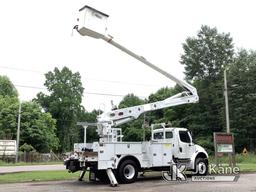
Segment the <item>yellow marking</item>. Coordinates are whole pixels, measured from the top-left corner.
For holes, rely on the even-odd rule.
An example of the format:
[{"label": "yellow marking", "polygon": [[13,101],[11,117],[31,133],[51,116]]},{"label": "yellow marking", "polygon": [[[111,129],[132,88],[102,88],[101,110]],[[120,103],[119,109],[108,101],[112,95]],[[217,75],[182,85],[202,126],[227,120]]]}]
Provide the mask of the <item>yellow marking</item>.
[{"label": "yellow marking", "polygon": [[169,148],[170,148],[172,144],[168,143],[169,144],[164,144],[164,147]]}]

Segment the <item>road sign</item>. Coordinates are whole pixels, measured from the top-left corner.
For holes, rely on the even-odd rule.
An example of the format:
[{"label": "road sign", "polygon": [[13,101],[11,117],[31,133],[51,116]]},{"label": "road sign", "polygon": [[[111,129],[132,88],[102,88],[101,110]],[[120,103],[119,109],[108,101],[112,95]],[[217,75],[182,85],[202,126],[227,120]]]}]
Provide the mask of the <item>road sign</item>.
[{"label": "road sign", "polygon": [[12,156],[11,157],[16,155],[16,140],[0,140],[0,157],[4,157],[4,156],[8,157]]},{"label": "road sign", "polygon": [[229,164],[233,166],[235,165],[235,156],[234,143],[234,139],[233,134],[229,133],[218,132],[214,132],[214,140],[215,156],[215,160],[217,165],[219,165],[219,161],[218,158],[224,154],[228,154],[229,156]]}]

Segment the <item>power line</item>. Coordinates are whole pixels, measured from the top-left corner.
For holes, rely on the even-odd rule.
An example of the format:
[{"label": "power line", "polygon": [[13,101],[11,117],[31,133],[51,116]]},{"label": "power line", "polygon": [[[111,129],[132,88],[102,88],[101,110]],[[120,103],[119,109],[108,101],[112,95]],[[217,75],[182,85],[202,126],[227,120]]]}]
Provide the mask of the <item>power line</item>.
[{"label": "power line", "polygon": [[160,85],[154,84],[156,85],[151,84],[135,83],[123,81],[111,80],[98,79],[90,78],[86,78],[84,79],[95,81],[103,82],[107,83],[122,84],[132,85],[141,86],[142,86],[156,87],[163,86],[159,84]]},{"label": "power line", "polygon": [[27,69],[19,68],[4,66],[0,66],[0,68],[8,69],[9,70],[22,71],[29,72],[38,73],[42,74],[44,72],[40,71],[33,70]]},{"label": "power line", "polygon": [[[98,79],[92,78],[85,78],[85,80],[102,82],[106,83],[123,84],[132,85],[141,86],[158,87],[163,85],[157,84],[153,84],[137,83],[123,81],[113,80]],[[4,68],[5,69],[18,71],[29,72],[43,74],[45,74],[45,72],[41,71],[26,69],[22,68],[18,68],[5,66],[0,66],[0,68]]]},{"label": "power line", "polygon": [[24,85],[14,84],[14,86],[19,87],[28,88],[32,89],[36,89],[47,90],[46,88],[34,86],[30,86]]},{"label": "power line", "polygon": [[[136,83],[129,82],[114,80],[97,79],[93,78],[84,78],[87,80],[97,81],[110,83],[125,84],[135,85],[144,86],[154,86],[154,87],[158,86],[162,86],[164,85],[156,84],[152,84]],[[6,66],[0,66],[0,68],[2,68],[10,70],[21,71],[37,73],[41,74],[45,74],[45,72],[41,71],[27,69],[23,68],[19,68]],[[250,82],[248,79],[248,82],[244,81],[242,81],[238,80],[238,83],[252,83],[251,79]],[[213,87],[223,87],[223,85],[221,84],[220,85],[216,85]],[[229,87],[231,85],[228,85],[228,87],[229,89],[233,89],[233,87]],[[254,82],[256,82],[256,81],[253,81]],[[235,87],[234,89],[236,89]]]},{"label": "power line", "polygon": [[[107,96],[122,97],[126,96],[127,95],[116,94],[108,93],[92,92],[84,92],[84,94],[92,95]],[[46,88],[34,86],[22,85],[14,84],[15,86],[20,87],[34,89],[47,90]],[[138,97],[146,99],[144,98],[148,98],[147,97],[143,96],[138,96]]]},{"label": "power line", "polygon": [[[123,97],[127,95],[123,94],[115,94],[109,93],[93,92],[84,92],[84,94],[93,95],[106,96]],[[42,90],[46,90],[48,89],[44,87],[32,86],[27,85],[13,84],[18,87],[34,89]],[[215,100],[215,104],[217,105],[225,103],[224,102],[224,96],[222,97],[217,100]],[[232,98],[231,100],[232,102],[229,104],[231,107],[236,106],[240,106],[241,104],[241,102],[237,101],[238,102],[234,102]],[[145,96],[139,96],[137,97],[144,98],[148,98]],[[201,88],[200,90],[202,91]]]},{"label": "power line", "polygon": [[[150,84],[134,83],[121,81],[113,80],[107,80],[90,78],[86,78],[87,80],[98,81],[108,83],[126,84],[144,86],[163,86],[161,85],[154,85]],[[18,68],[6,66],[0,66],[0,68],[1,68],[18,71],[22,71],[31,72],[35,73],[44,74],[44,72],[35,70],[26,69],[22,68]],[[120,97],[124,97],[126,95],[108,93],[92,92],[85,92],[85,94],[93,95],[110,96]],[[35,89],[46,90],[46,88],[34,86],[22,85],[14,85],[18,87],[19,87]],[[215,90],[223,91],[223,85],[219,84],[221,85],[215,85],[213,86]],[[232,89],[233,90],[237,89],[233,87],[229,87],[230,92],[232,93]],[[240,83],[242,84],[247,82],[241,81],[239,81],[235,83]],[[199,90],[200,91],[208,90],[208,88],[204,88]],[[141,98],[146,98],[148,97],[142,96],[138,96]],[[250,83],[252,83],[251,80]]]}]

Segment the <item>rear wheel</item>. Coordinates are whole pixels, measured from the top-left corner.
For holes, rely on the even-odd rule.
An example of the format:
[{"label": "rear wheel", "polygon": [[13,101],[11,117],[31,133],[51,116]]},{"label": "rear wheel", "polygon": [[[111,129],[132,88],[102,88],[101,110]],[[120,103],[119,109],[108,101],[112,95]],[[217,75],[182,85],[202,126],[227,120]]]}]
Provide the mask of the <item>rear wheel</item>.
[{"label": "rear wheel", "polygon": [[120,183],[130,183],[134,182],[137,178],[138,174],[138,168],[136,163],[132,160],[126,160],[121,163],[117,172],[118,172],[118,179]]},{"label": "rear wheel", "polygon": [[197,175],[201,175],[203,176],[208,174],[208,160],[203,158],[197,158],[195,162],[195,174]]}]

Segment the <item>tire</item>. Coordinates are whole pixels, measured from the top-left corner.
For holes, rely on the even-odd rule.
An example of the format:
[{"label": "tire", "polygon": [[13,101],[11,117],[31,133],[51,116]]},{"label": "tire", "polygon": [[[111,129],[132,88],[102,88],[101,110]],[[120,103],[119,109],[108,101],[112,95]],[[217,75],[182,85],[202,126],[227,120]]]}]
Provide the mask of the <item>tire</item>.
[{"label": "tire", "polygon": [[196,158],[195,163],[195,171],[194,169],[195,175],[204,176],[208,174],[208,160],[203,158]]},{"label": "tire", "polygon": [[120,183],[132,183],[136,181],[138,174],[138,167],[136,163],[132,160],[124,160],[120,165],[117,171],[118,178],[117,176],[117,178]]},{"label": "tire", "polygon": [[96,171],[95,172],[95,177],[101,181],[101,182],[105,183],[109,183],[110,182],[108,176],[106,172],[106,170],[98,170]]}]

